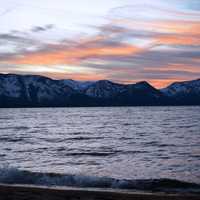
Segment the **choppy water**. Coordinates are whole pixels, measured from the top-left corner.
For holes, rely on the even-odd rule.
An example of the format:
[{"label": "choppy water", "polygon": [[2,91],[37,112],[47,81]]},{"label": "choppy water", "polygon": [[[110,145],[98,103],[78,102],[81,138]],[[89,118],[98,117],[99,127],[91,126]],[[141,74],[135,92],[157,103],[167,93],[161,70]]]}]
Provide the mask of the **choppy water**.
[{"label": "choppy water", "polygon": [[117,179],[156,179],[167,178],[190,182],[200,183],[200,107],[122,107],[108,108],[54,108],[0,109],[0,166],[4,169],[8,166],[27,171],[48,173],[50,172],[62,174],[73,174],[85,176],[109,177]]}]

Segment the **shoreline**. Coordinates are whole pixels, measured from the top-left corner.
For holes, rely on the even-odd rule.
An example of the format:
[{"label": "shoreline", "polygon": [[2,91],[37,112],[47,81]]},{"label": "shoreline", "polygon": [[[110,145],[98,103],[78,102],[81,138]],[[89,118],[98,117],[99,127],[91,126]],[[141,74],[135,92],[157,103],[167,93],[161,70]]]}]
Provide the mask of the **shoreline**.
[{"label": "shoreline", "polygon": [[44,186],[26,185],[18,185],[0,184],[0,199],[3,200],[26,200],[24,199],[31,200],[71,200],[132,200],[130,199],[139,200],[200,200],[199,194],[179,194],[157,193],[150,193],[139,191],[124,190],[112,189],[91,188],[61,187],[48,187]]}]

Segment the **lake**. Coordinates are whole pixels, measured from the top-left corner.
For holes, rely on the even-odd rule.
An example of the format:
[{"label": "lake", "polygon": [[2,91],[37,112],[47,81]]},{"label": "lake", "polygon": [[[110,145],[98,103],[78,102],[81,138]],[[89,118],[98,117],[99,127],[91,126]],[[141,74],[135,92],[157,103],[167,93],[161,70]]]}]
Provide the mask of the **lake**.
[{"label": "lake", "polygon": [[140,180],[159,179],[165,178],[197,183],[200,183],[200,107],[99,107],[93,108],[30,108],[8,109],[0,109],[0,165],[5,177],[5,173],[10,174],[9,170],[13,172],[25,170],[30,172],[53,173],[75,175],[83,177],[108,177],[116,179]]}]

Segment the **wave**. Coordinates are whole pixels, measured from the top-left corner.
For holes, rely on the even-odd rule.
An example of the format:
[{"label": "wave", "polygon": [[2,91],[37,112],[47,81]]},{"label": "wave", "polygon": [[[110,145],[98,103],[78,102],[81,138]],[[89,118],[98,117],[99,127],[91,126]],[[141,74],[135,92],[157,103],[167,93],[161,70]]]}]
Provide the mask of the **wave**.
[{"label": "wave", "polygon": [[0,182],[6,184],[24,184],[44,186],[62,186],[83,187],[104,188],[121,189],[134,190],[138,190],[156,192],[161,192],[192,193],[196,193],[200,194],[200,184],[184,182],[182,181],[167,179],[145,179],[135,180],[117,179],[106,177],[100,177],[77,175],[63,174],[47,173],[33,172],[21,170],[14,168],[0,168]]}]

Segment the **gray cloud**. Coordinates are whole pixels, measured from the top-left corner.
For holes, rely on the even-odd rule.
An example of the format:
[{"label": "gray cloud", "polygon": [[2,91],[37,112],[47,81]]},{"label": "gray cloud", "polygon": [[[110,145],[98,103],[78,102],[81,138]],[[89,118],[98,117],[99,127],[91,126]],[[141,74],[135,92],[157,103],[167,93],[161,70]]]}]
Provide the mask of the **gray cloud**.
[{"label": "gray cloud", "polygon": [[31,31],[37,33],[38,32],[42,32],[47,31],[54,28],[54,25],[52,24],[47,24],[49,25],[41,26],[36,26],[31,29]]}]

